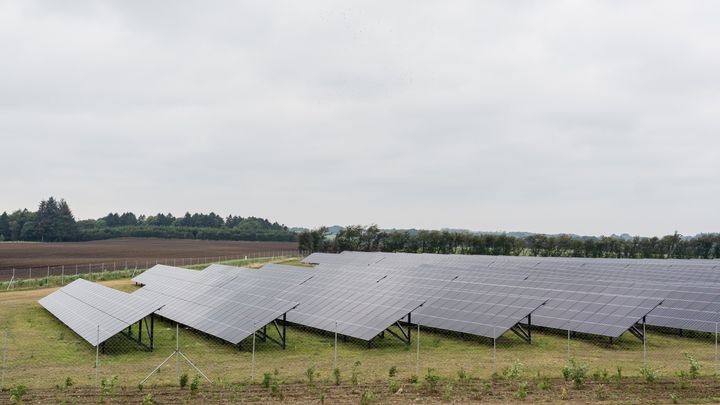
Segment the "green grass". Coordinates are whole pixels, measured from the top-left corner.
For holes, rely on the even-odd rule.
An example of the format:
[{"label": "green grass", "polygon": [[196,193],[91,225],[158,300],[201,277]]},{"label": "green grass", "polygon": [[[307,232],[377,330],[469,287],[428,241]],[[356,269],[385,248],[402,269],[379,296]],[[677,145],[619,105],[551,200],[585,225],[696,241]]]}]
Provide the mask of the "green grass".
[{"label": "green grass", "polygon": [[[70,377],[79,385],[95,385],[95,349],[75,334],[36,303],[37,297],[3,301],[0,305],[0,319],[9,332],[7,359],[6,386],[22,384],[32,387],[53,387]],[[288,382],[301,382],[305,380],[308,367],[314,366],[319,375],[316,380],[332,379],[334,336],[292,326],[288,330],[288,348],[284,351],[269,342],[256,341],[255,382],[259,382],[263,373],[278,370],[280,378]],[[491,341],[477,339],[464,339],[456,335],[421,331],[420,375],[432,367],[442,379],[455,379],[459,369],[464,369],[469,379],[489,378],[493,372]],[[415,332],[411,348],[386,333],[384,339],[380,339],[369,349],[364,342],[339,340],[338,367],[344,375],[349,375],[356,361],[360,361],[358,368],[360,382],[385,381],[390,366],[396,366],[398,380],[408,380],[415,371]],[[151,353],[141,350],[136,344],[120,334],[106,342],[106,352],[100,355],[99,377],[119,376],[118,385],[135,386],[173,351],[175,346],[175,327],[168,322],[156,321],[156,351]],[[248,382],[251,376],[251,337],[242,343],[242,350],[221,341],[190,330],[180,329],[181,351],[215,382]],[[498,340],[496,370],[500,374],[519,360],[523,364],[520,378],[545,377],[559,377],[567,356],[567,340],[563,335],[535,331],[533,345],[529,345],[509,333]],[[654,333],[649,338],[648,362],[659,371],[661,376],[673,376],[676,371],[688,369],[684,352],[693,353],[702,366],[701,371],[704,375],[713,373],[714,344],[708,339],[683,337]],[[590,365],[590,371],[622,367],[626,376],[638,376],[642,358],[642,344],[629,334],[612,345],[588,339],[578,339],[572,342],[572,352],[578,361]],[[177,385],[176,364],[173,359],[147,382],[146,387],[154,384]],[[196,374],[186,363],[181,362],[181,373]],[[121,288],[129,291],[134,288],[129,282]],[[4,335],[0,331],[0,344]]]},{"label": "green grass", "polygon": [[[7,361],[5,387],[21,384],[31,387],[52,387],[62,384],[69,376],[78,386],[95,385],[95,349],[36,303],[47,290],[8,292],[0,295],[0,354],[6,345]],[[521,363],[519,379],[536,378],[559,378],[568,358],[566,333],[533,331],[533,344],[529,345],[510,332],[498,339],[494,367],[492,340],[421,330],[419,376],[424,376],[428,368],[433,368],[443,381],[456,380],[460,369],[468,380],[490,378],[495,371],[499,376]],[[333,335],[290,325],[288,329],[288,348],[284,350],[269,342],[256,341],[255,383],[259,383],[264,372],[278,372],[278,378],[287,382],[304,382],[308,368],[313,366],[318,375],[316,381],[333,380]],[[412,328],[412,346],[407,346],[387,333],[383,339],[376,339],[370,349],[365,342],[338,339],[338,367],[344,379],[348,379],[356,362],[359,382],[387,381],[389,367],[396,367],[398,381],[408,381],[416,371],[417,332]],[[144,351],[124,336],[115,336],[106,343],[106,352],[100,354],[99,378],[118,376],[118,386],[136,387],[141,380],[175,350],[175,327],[167,322],[155,320],[155,352]],[[242,350],[219,340],[191,330],[180,329],[180,350],[216,383],[248,383],[252,375],[251,357],[252,337],[242,343]],[[678,372],[689,368],[686,352],[698,360],[701,375],[714,374],[714,338],[705,334],[684,337],[648,330],[647,358],[649,366],[658,371],[660,377],[673,377]],[[582,336],[571,339],[570,355],[579,363],[588,364],[590,376],[598,370],[614,370],[622,366],[623,376],[639,377],[643,359],[643,343],[626,333],[612,345],[605,339]],[[174,358],[144,385],[178,385]],[[137,288],[128,279],[111,282],[112,287],[128,292]],[[180,374],[195,375],[195,371],[183,361],[180,365]],[[122,272],[96,274],[99,277],[123,277]],[[296,261],[284,260],[286,264],[303,265]],[[277,335],[269,328],[271,337]],[[5,344],[5,330],[9,336]],[[137,324],[132,331],[137,333]]]}]

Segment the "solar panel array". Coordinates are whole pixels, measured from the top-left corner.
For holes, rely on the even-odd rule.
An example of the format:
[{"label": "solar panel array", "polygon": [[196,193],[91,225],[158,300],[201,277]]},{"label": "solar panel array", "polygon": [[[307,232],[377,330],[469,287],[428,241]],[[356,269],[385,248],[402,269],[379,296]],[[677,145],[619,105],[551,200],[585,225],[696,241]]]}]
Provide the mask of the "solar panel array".
[{"label": "solar panel array", "polygon": [[[329,286],[342,286],[341,291],[350,291],[366,297],[372,297],[373,303],[386,297],[400,297],[425,303],[421,307],[412,312],[412,322],[430,327],[455,331],[489,337],[498,337],[525,319],[535,310],[544,303],[544,299],[508,294],[479,293],[460,282],[454,282],[453,277],[437,278],[435,270],[429,269],[423,274],[422,269],[391,269],[380,266],[319,266],[319,272],[322,276],[313,278],[304,288],[310,288],[321,282]],[[303,311],[303,303],[296,309],[287,315],[299,323],[308,324],[317,314],[307,310],[301,319],[296,313]],[[321,315],[321,319],[338,320],[339,333],[343,333],[342,319],[338,314],[330,313]],[[383,330],[379,328],[372,328],[365,326],[371,337]],[[336,307],[338,303],[334,302],[328,308]]]},{"label": "solar panel array", "polygon": [[[195,275],[188,275],[187,270],[156,266],[148,270],[142,279],[135,277],[134,282],[144,281],[144,286],[132,294],[165,306],[156,313],[163,317],[235,344],[239,343],[244,339],[296,307],[298,303],[278,297],[271,286],[278,281],[267,277],[263,271],[225,266],[214,265],[203,271],[194,271]],[[176,271],[183,276],[177,278],[169,277]],[[302,280],[303,276],[299,271],[296,280]]]},{"label": "solar panel array", "polygon": [[[463,272],[485,277],[484,281],[501,282],[499,287],[510,285],[515,288],[519,282],[530,287],[558,291],[545,305],[533,313],[533,323],[542,326],[599,334],[611,335],[620,330],[640,314],[638,321],[644,316],[648,325],[709,332],[714,332],[720,319],[720,260],[606,259],[517,257],[513,256],[469,256],[457,255],[343,252],[342,254],[312,254],[304,260],[326,266],[348,263],[361,266],[386,266],[404,269],[435,265],[441,271],[453,274]],[[590,292],[617,297],[608,303],[607,298],[586,295]],[[572,299],[575,292],[583,292],[583,300]],[[576,316],[570,316],[573,311],[578,312]],[[594,297],[597,301],[587,300]]]},{"label": "solar panel array", "polygon": [[81,279],[78,279],[41,299],[39,303],[56,317],[93,346],[100,344],[159,309],[162,305],[135,295],[122,292],[105,286]]}]

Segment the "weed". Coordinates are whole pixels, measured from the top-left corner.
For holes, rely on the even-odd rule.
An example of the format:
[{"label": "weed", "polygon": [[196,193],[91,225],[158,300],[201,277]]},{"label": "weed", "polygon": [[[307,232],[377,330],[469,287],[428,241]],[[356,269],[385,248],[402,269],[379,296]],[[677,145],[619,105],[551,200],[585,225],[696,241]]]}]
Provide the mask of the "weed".
[{"label": "weed", "polygon": [[693,356],[687,353],[684,354],[688,361],[689,365],[689,371],[688,373],[690,378],[693,379],[699,377],[700,373],[701,366],[697,359]]},{"label": "weed", "polygon": [[604,370],[597,370],[593,373],[592,378],[594,381],[605,382],[609,381],[609,375],[607,369],[602,369]]},{"label": "weed", "polygon": [[410,376],[409,382],[413,384],[417,384],[419,380],[418,376],[414,374]]},{"label": "weed", "polygon": [[143,405],[154,405],[155,403],[154,397],[153,396],[150,392],[143,397]]},{"label": "weed", "polygon": [[321,405],[324,405],[326,397],[326,394],[324,390],[322,390],[320,394],[320,401]]},{"label": "weed", "polygon": [[262,378],[261,386],[264,388],[269,389],[272,379],[272,374],[269,372],[265,372],[263,375],[263,380]]},{"label": "weed", "polygon": [[440,379],[439,375],[435,373],[435,369],[431,368],[428,368],[425,378],[425,382],[427,383],[429,391],[432,392],[436,392],[438,383]]},{"label": "weed", "polygon": [[467,378],[467,374],[463,367],[457,371],[458,380],[461,382],[466,380]]},{"label": "weed", "polygon": [[502,374],[504,378],[509,379],[516,379],[520,377],[523,372],[524,366],[519,360],[517,360],[508,368],[503,369]]},{"label": "weed", "polygon": [[542,391],[550,391],[552,388],[552,386],[549,381],[545,380],[538,383],[538,389]]},{"label": "weed", "polygon": [[193,378],[192,383],[191,381],[190,388],[191,392],[193,395],[196,394],[199,388],[200,383],[200,379],[199,375],[196,374]]},{"label": "weed", "polygon": [[673,404],[678,404],[679,402],[679,398],[676,394],[672,393],[670,394],[670,398]]},{"label": "weed", "polygon": [[617,366],[616,371],[615,379],[619,382],[622,380],[622,368],[621,366]]},{"label": "weed", "polygon": [[483,381],[481,384],[483,392],[486,394],[490,394],[492,391],[492,383],[489,381]]},{"label": "weed", "polygon": [[307,379],[307,383],[312,386],[314,383],[314,379],[316,375],[315,370],[315,365],[308,367],[305,374]]},{"label": "weed", "polygon": [[27,390],[26,386],[22,385],[16,385],[10,389],[10,398],[13,403],[18,404],[22,404],[23,402],[23,398],[27,391]]},{"label": "weed", "polygon": [[352,370],[351,371],[351,383],[353,387],[353,389],[357,387],[358,386],[359,378],[359,372],[358,367],[362,364],[360,361],[356,361],[353,366]]},{"label": "weed", "polygon": [[113,376],[112,378],[108,379],[104,377],[101,380],[101,400],[103,400],[107,397],[114,397],[114,392],[115,384],[118,380],[118,376]]},{"label": "weed", "polygon": [[594,393],[597,400],[602,401],[606,400],[608,397],[608,393],[606,388],[603,384],[599,384],[595,389]]},{"label": "weed", "polygon": [[654,382],[657,378],[657,374],[658,374],[657,370],[649,366],[642,366],[639,371],[641,375],[645,380],[646,382],[650,383]]},{"label": "weed", "polygon": [[387,382],[388,390],[388,391],[392,393],[396,393],[400,388],[400,384],[397,380],[393,378],[389,378]]},{"label": "weed", "polygon": [[397,374],[397,367],[393,365],[389,368],[388,375],[390,378],[395,377]]},{"label": "weed", "polygon": [[581,386],[585,381],[587,377],[588,366],[585,364],[576,362],[572,357],[564,367],[562,371],[563,376],[566,381],[572,381],[576,387]]},{"label": "weed", "polygon": [[335,385],[340,385],[341,381],[341,375],[340,370],[339,368],[335,368],[333,371],[333,374]]},{"label": "weed", "polygon": [[188,373],[184,373],[180,376],[179,380],[179,384],[181,389],[183,389],[187,386],[189,378],[187,374]]},{"label": "weed", "polygon": [[527,390],[528,386],[528,382],[522,382],[518,384],[518,389],[516,393],[516,397],[522,400],[524,400],[527,396],[528,395]]},{"label": "weed", "polygon": [[64,386],[66,389],[72,387],[74,384],[74,382],[72,378],[70,377],[68,377],[65,379]]},{"label": "weed", "polygon": [[568,400],[568,393],[566,387],[562,387],[561,396],[561,400],[566,401],[564,400]]},{"label": "weed", "polygon": [[284,395],[282,391],[282,381],[281,381],[277,379],[273,379],[270,385],[271,396],[272,396],[281,400],[285,399],[284,398]]},{"label": "weed", "polygon": [[445,385],[443,392],[442,399],[445,401],[449,401],[452,399],[453,395],[453,385],[449,383]]},{"label": "weed", "polygon": [[376,401],[376,397],[374,393],[370,390],[366,390],[361,394],[360,403],[362,405],[367,405],[371,403]]}]

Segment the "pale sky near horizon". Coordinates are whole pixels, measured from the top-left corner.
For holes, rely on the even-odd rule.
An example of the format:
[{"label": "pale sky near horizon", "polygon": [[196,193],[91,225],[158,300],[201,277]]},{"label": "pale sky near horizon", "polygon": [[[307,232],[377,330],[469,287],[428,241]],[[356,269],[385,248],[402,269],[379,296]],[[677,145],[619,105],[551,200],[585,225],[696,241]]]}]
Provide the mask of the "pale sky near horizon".
[{"label": "pale sky near horizon", "polygon": [[375,224],[385,228],[461,228],[486,231],[524,231],[549,233],[661,235],[720,232],[720,1],[454,1],[446,2],[228,1],[206,2],[81,1],[71,2],[0,0],[0,211],[35,207],[48,195],[67,199],[77,218],[95,218],[111,212],[206,212],[265,217],[292,226]]}]

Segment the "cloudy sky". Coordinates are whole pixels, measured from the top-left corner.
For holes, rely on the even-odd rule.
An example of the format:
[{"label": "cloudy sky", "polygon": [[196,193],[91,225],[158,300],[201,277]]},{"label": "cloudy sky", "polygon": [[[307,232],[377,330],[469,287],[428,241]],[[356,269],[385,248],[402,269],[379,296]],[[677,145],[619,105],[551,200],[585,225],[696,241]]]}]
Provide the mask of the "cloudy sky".
[{"label": "cloudy sky", "polygon": [[354,2],[276,1],[157,2],[131,1],[45,2],[1,0],[0,11],[0,211],[28,207],[51,195],[67,199],[78,218],[98,217],[115,210],[142,213],[197,211],[268,217],[291,226],[378,223],[381,227],[464,228],[476,230],[658,235],[720,231],[720,3],[712,1],[582,1]]}]

